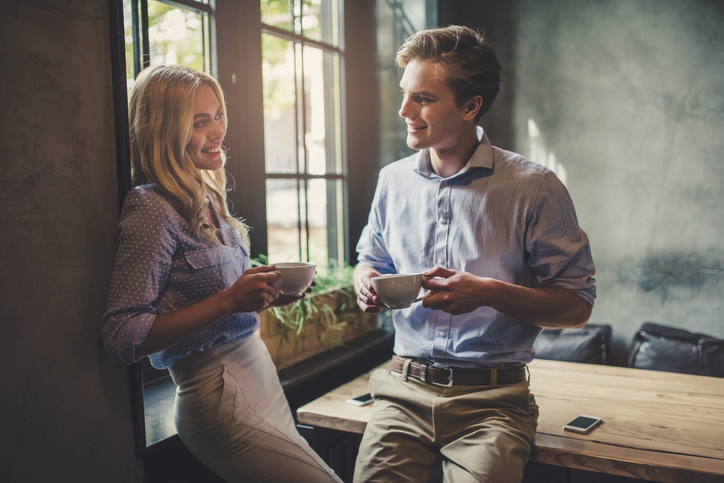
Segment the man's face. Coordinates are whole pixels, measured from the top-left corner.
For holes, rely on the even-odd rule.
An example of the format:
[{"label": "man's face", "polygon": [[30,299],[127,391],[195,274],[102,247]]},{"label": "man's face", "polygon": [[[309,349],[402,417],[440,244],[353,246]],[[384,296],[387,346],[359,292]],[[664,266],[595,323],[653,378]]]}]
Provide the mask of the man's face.
[{"label": "man's face", "polygon": [[468,117],[466,113],[467,105],[457,106],[454,95],[444,78],[440,69],[428,61],[413,60],[406,66],[400,85],[404,98],[399,112],[400,116],[404,118],[407,125],[407,145],[413,149],[433,148],[439,152],[457,148],[460,139],[464,131],[463,127]]}]

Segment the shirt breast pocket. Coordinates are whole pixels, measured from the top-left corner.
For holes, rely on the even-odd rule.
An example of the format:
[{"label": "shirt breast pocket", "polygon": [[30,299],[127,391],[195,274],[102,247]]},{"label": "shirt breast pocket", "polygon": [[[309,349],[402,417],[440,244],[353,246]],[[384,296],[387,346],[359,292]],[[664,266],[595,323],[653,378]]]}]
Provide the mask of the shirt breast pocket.
[{"label": "shirt breast pocket", "polygon": [[198,281],[203,283],[217,291],[224,288],[231,286],[243,272],[241,257],[235,254],[235,250],[224,246],[202,249],[187,252],[184,256],[188,267],[189,276]]},{"label": "shirt breast pocket", "polygon": [[202,249],[185,253],[185,258],[187,262],[193,270],[200,270],[230,263],[231,259],[225,256],[224,253],[214,249]]}]

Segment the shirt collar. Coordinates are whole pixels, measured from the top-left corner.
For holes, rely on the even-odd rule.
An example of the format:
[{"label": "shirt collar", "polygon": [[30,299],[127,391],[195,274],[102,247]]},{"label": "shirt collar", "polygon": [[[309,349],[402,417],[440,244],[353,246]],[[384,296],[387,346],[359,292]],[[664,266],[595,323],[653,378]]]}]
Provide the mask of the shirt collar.
[{"label": "shirt collar", "polygon": [[[476,126],[476,132],[479,142],[479,144],[472,156],[460,171],[447,179],[454,179],[463,176],[472,168],[482,168],[493,169],[493,154],[492,147],[489,140],[482,127]],[[417,173],[428,178],[439,177],[432,169],[429,152],[429,147],[418,152],[417,158],[413,170]]]}]

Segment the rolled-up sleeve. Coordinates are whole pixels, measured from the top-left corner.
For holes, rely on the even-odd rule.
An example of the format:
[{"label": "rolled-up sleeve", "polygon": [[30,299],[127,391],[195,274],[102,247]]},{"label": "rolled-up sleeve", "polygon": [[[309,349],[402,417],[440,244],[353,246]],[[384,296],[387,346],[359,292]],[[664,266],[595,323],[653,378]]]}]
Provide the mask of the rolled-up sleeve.
[{"label": "rolled-up sleeve", "polygon": [[549,173],[543,178],[530,220],[526,236],[526,248],[529,258],[528,263],[540,286],[555,286],[572,290],[588,303],[593,306],[596,293],[594,274],[595,270],[588,237],[579,225],[571,198],[565,187],[553,173]]},{"label": "rolled-up sleeve", "polygon": [[101,335],[105,349],[119,367],[133,363],[137,360],[136,351],[145,339],[156,316],[156,302],[168,278],[177,241],[177,237],[165,211],[160,204],[140,194],[135,190],[131,190],[126,197],[120,220],[116,243],[116,254],[106,308],[101,327]]},{"label": "rolled-up sleeve", "polygon": [[382,233],[383,224],[385,216],[384,192],[385,188],[384,178],[381,174],[380,176],[368,219],[368,223],[363,230],[357,245],[358,259],[359,265],[373,267],[381,273],[395,273],[395,267],[390,255],[384,239]]}]

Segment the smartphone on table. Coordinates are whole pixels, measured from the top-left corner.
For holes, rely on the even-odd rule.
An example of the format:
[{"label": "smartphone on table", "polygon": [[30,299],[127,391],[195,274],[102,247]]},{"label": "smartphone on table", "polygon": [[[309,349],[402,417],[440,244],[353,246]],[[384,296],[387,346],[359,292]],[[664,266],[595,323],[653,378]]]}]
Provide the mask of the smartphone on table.
[{"label": "smartphone on table", "polygon": [[359,406],[365,406],[373,402],[373,398],[372,398],[371,394],[367,393],[367,394],[352,398],[346,400],[347,403],[352,405]]},{"label": "smartphone on table", "polygon": [[594,416],[586,415],[580,415],[562,427],[564,430],[578,433],[585,434],[591,431],[595,427],[602,422],[602,418]]}]

